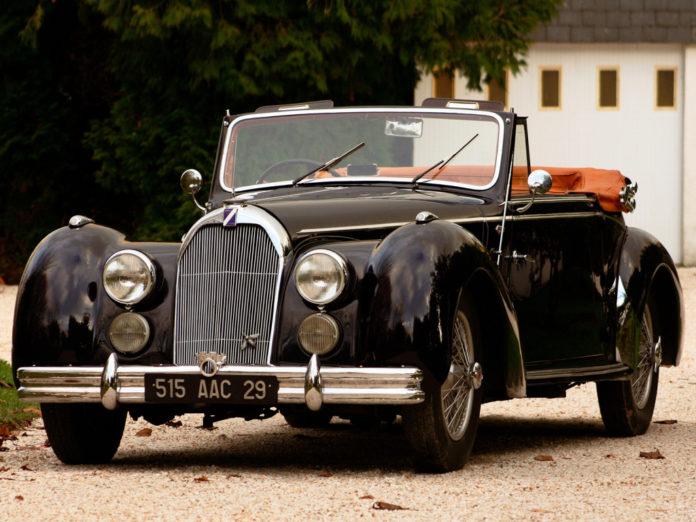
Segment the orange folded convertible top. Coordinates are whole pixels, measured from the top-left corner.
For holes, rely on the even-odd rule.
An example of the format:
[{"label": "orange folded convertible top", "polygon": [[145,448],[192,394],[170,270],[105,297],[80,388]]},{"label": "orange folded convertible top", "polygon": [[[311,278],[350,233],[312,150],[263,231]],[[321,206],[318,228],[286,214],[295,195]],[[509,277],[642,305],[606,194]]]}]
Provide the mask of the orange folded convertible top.
[{"label": "orange folded convertible top", "polygon": [[[589,168],[537,167],[532,167],[532,170],[542,169],[552,175],[552,187],[547,194],[586,194],[596,197],[603,210],[610,212],[625,212],[630,211],[620,202],[620,190],[631,182],[617,170],[610,170]],[[513,171],[513,177],[511,190],[513,195],[529,194],[529,190],[527,182],[527,167],[515,167]]]}]

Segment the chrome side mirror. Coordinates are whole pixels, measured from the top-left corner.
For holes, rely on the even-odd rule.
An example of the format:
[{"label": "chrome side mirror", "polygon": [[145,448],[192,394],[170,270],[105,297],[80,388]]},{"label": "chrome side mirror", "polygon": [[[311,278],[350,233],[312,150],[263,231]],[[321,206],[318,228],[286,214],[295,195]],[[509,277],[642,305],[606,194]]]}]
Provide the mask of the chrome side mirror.
[{"label": "chrome side mirror", "polygon": [[544,194],[548,192],[552,185],[552,177],[547,171],[539,169],[531,172],[531,173],[528,177],[528,183],[529,191],[531,195],[531,199],[528,204],[518,209],[519,214],[528,210],[533,204],[537,194]]},{"label": "chrome side mirror", "polygon": [[182,189],[185,193],[193,195],[197,194],[200,190],[202,185],[202,176],[199,171],[193,169],[189,169],[184,171],[180,179],[180,185]]},{"label": "chrome side mirror", "polygon": [[194,203],[205,215],[206,211],[206,208],[199,204],[195,196],[200,190],[202,186],[203,178],[199,171],[193,169],[189,169],[184,171],[180,179],[180,185],[184,193],[191,194]]},{"label": "chrome side mirror", "polygon": [[531,172],[528,178],[529,191],[533,196],[537,194],[544,194],[548,192],[552,185],[552,177],[547,171],[539,169]]}]

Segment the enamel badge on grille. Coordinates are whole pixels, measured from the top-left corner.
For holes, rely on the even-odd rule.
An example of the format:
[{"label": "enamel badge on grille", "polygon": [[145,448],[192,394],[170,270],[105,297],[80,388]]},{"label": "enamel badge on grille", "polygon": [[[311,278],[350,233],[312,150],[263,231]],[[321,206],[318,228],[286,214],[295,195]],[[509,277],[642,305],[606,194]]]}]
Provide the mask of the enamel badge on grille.
[{"label": "enamel badge on grille", "polygon": [[232,227],[236,226],[237,222],[237,216],[239,207],[231,207],[229,208],[225,208],[223,214],[223,225],[226,226]]}]

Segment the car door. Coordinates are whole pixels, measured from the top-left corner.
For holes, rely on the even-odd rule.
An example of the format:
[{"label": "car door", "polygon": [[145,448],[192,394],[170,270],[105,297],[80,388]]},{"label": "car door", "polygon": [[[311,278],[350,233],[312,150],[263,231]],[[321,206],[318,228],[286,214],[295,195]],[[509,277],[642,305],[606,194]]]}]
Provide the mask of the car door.
[{"label": "car door", "polygon": [[[528,369],[543,368],[585,367],[603,364],[613,357],[614,351],[616,289],[614,285],[623,230],[621,218],[605,214],[591,197],[583,195],[539,195],[528,209],[523,208],[531,201],[529,195],[513,195],[510,200],[501,268],[506,278],[517,311],[524,357]],[[521,147],[516,147],[517,165],[513,175],[526,177],[529,167],[525,135],[525,152],[519,153]],[[518,132],[517,144],[523,142]],[[526,127],[520,125],[522,133],[526,133]]]}]

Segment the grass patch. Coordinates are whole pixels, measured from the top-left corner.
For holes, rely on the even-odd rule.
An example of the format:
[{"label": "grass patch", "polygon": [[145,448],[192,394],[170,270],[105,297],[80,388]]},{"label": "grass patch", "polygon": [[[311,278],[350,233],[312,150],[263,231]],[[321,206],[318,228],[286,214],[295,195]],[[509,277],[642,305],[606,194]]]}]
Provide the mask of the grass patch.
[{"label": "grass patch", "polygon": [[11,366],[5,360],[0,360],[0,440],[9,433],[29,424],[32,420],[40,415],[40,410],[37,404],[26,403],[19,401],[16,389],[13,382]]}]

